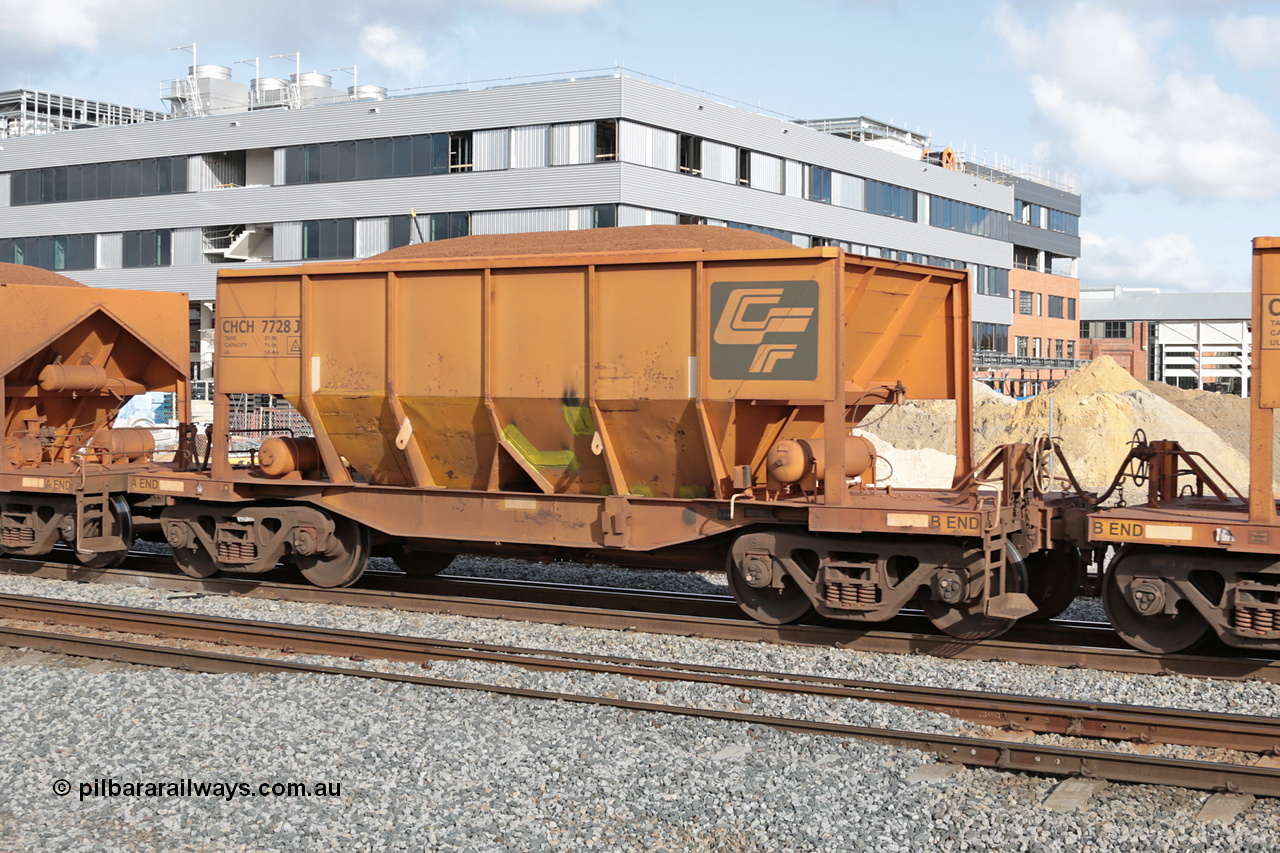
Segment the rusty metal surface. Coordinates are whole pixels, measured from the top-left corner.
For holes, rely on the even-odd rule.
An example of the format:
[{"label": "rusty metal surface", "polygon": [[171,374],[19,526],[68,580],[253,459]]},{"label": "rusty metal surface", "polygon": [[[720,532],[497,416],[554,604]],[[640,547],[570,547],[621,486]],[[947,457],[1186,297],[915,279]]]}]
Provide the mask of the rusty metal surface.
[{"label": "rusty metal surface", "polygon": [[610,609],[599,604],[618,600],[594,588],[584,591],[577,600],[591,605],[563,603],[562,590],[549,596],[560,604],[518,600],[519,587],[509,582],[467,581],[441,593],[429,594],[417,588],[406,591],[400,578],[369,577],[365,588],[326,590],[304,584],[225,577],[203,579],[121,569],[93,570],[62,564],[0,559],[0,571],[69,580],[125,584],[157,589],[437,613],[742,641],[826,647],[891,654],[918,654],[957,660],[985,660],[1145,674],[1176,674],[1189,677],[1280,682],[1280,660],[1252,657],[1211,657],[1179,654],[1155,655],[1138,652],[1119,643],[1109,626],[1063,625],[1059,623],[1020,626],[1000,639],[968,642],[915,630],[867,630],[811,625],[766,626],[747,619],[731,608],[724,619],[662,611],[702,609],[703,601],[681,604],[682,597],[665,594],[656,602],[651,594],[636,598],[629,592],[623,607],[640,609]]},{"label": "rusty metal surface", "polygon": [[[958,399],[959,434],[968,427],[968,290],[966,273],[850,256],[831,249],[777,251],[632,253],[390,261],[316,265],[271,272],[226,271],[220,278],[216,412],[224,412],[227,393],[272,393],[286,396],[315,427],[319,466],[306,476],[341,485],[353,482],[341,456],[367,484],[529,494],[724,499],[735,493],[733,473],[745,467],[762,487],[766,454],[779,438],[827,439],[824,502],[845,503],[843,433],[869,406],[902,396]],[[598,530],[582,544],[645,549],[660,540],[638,520],[634,531],[618,531],[611,542]],[[514,541],[529,533],[512,525],[526,509],[496,502],[493,520]],[[401,527],[415,512],[402,501],[379,508],[381,529]],[[233,470],[215,453],[215,478],[277,482],[260,471]],[[574,522],[560,525],[571,538],[583,538]],[[225,439],[226,422],[217,422],[214,442]],[[673,521],[657,517],[646,522],[659,528]]]},{"label": "rusty metal surface", "polygon": [[[259,658],[163,648],[142,644],[98,640],[10,628],[0,628],[0,642],[15,647],[208,672],[310,672],[378,679],[455,689],[477,690],[511,696],[608,706],[632,710],[765,725],[793,732],[861,738],[900,747],[918,749],[961,764],[1057,775],[1080,775],[1126,782],[1162,784],[1209,790],[1229,790],[1265,796],[1280,796],[1280,770],[1252,766],[1152,757],[939,734],[926,734],[758,715],[483,684],[347,668],[302,665]],[[643,677],[655,677],[651,670]]]}]

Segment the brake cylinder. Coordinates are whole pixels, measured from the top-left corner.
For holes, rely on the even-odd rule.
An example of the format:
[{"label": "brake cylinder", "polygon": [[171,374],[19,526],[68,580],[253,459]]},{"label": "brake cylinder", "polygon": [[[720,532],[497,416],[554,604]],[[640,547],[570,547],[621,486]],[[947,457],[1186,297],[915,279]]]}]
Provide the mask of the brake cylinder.
[{"label": "brake cylinder", "polygon": [[[777,484],[788,484],[799,483],[811,474],[815,479],[821,479],[826,470],[825,443],[823,438],[805,439],[783,439],[775,443],[768,453],[766,459],[767,474],[771,482]],[[871,441],[861,436],[846,436],[845,441],[845,478],[860,477],[875,465],[876,451]]]},{"label": "brake cylinder", "polygon": [[315,439],[310,437],[274,436],[263,441],[258,451],[258,463],[263,474],[270,477],[281,477],[293,472],[320,469],[320,453]]}]

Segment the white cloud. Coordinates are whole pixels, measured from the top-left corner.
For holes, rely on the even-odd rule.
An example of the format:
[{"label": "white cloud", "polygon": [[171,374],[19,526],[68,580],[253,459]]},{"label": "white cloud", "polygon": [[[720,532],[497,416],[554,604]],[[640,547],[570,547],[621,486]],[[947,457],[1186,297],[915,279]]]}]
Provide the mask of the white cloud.
[{"label": "white cloud", "polygon": [[109,0],[45,0],[41,2],[26,0],[0,0],[0,42],[4,43],[7,50],[19,45],[32,52],[46,52],[68,47],[84,49],[96,47],[99,42],[101,25],[111,4]]},{"label": "white cloud", "polygon": [[1277,64],[1280,60],[1280,16],[1267,16],[1263,15],[1243,16],[1231,15],[1214,23],[1213,29],[1215,42],[1220,52],[1231,59],[1239,67],[1248,69]]},{"label": "white cloud", "polygon": [[1082,250],[1082,280],[1087,280],[1092,286],[1156,287],[1164,291],[1206,291],[1239,289],[1239,282],[1220,280],[1205,270],[1190,236],[1180,232],[1167,233],[1146,239],[1133,239],[1125,236],[1107,237],[1087,231],[1081,234]]},{"label": "white cloud", "polygon": [[1135,187],[1164,186],[1182,198],[1272,199],[1280,195],[1280,137],[1267,114],[1249,98],[1223,90],[1213,75],[1165,67],[1171,63],[1162,52],[1172,32],[1166,23],[1144,20],[1092,3],[1079,3],[1054,14],[1043,27],[1032,27],[1005,6],[998,7],[992,22],[1018,65],[1026,71],[1028,86],[1041,116],[1082,167]]},{"label": "white cloud", "polygon": [[517,13],[552,16],[580,14],[602,8],[608,4],[609,0],[491,0],[496,6]]},{"label": "white cloud", "polygon": [[360,50],[377,64],[404,74],[412,75],[424,73],[430,67],[430,61],[424,48],[408,34],[385,24],[374,24],[363,27],[358,40]]}]

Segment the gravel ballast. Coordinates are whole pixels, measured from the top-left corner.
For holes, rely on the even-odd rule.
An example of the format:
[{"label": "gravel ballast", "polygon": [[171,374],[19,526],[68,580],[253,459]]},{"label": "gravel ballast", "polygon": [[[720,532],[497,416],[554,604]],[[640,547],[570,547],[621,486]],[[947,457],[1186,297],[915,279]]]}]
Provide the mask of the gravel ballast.
[{"label": "gravel ballast", "polygon": [[[26,653],[0,651],[0,702],[7,706],[0,732],[0,849],[497,850],[575,849],[716,850],[1270,850],[1280,836],[1280,803],[1262,799],[1229,825],[1194,819],[1208,794],[1147,786],[1109,785],[1080,812],[1055,813],[1040,806],[1059,780],[968,769],[936,782],[907,781],[931,756],[853,741],[784,733],[761,727],[332,676],[213,676],[129,667],[94,673],[69,663],[11,665]],[[218,597],[174,598],[162,591],[60,582],[0,576],[0,591],[322,626],[841,676],[1246,713],[1271,713],[1280,697],[1275,685],[1203,681],[714,641],[408,613]],[[923,730],[965,730],[967,725],[918,711],[785,697],[741,699],[741,692],[670,683],[642,687],[666,701]],[[80,784],[106,778],[125,780],[340,783],[339,797],[79,796]],[[605,677],[517,672],[467,663],[431,666],[428,676],[483,678],[588,693]],[[73,790],[60,797],[51,788],[55,780],[67,779]],[[618,679],[617,692],[630,697],[636,684]]]}]

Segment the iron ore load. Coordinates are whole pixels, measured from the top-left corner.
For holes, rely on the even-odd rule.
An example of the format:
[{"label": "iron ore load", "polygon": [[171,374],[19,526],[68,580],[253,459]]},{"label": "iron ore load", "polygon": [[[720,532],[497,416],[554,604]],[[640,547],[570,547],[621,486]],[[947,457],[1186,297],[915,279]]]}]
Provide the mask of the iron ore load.
[{"label": "iron ore load", "polygon": [[[166,540],[179,567],[190,575],[263,573],[288,564],[324,588],[355,583],[375,552],[392,556],[409,573],[438,573],[458,552],[724,570],[740,607],[760,621],[782,625],[812,613],[857,624],[885,621],[907,607],[922,609],[939,629],[964,640],[995,636],[1021,620],[1059,614],[1086,585],[1086,565],[1112,559],[1100,591],[1122,637],[1147,651],[1174,652],[1211,633],[1237,645],[1280,651],[1280,542],[1267,453],[1256,450],[1250,499],[1229,494],[1200,462],[1173,442],[1139,443],[1118,477],[1152,482],[1145,506],[1100,509],[1105,498],[1081,491],[1054,440],[999,446],[981,461],[973,459],[968,273],[851,255],[834,248],[803,249],[751,232],[682,226],[464,238],[406,247],[360,262],[223,270],[219,278],[213,422],[202,454],[188,425],[164,460],[144,439],[110,427],[121,400],[144,389],[174,391],[186,418],[185,311],[144,307],[143,294],[57,288],[77,295],[45,313],[48,287],[0,285],[6,328],[0,351],[5,379],[0,551],[33,557],[67,542],[92,566],[118,560],[135,529]],[[948,489],[903,489],[881,484],[875,448],[851,433],[873,407],[910,399],[955,400],[957,472]],[[287,399],[310,429],[265,437],[246,453],[230,415],[241,394]],[[1256,290],[1280,295],[1275,240],[1255,242]],[[1255,430],[1270,429],[1269,413],[1280,393],[1255,395]]]}]

